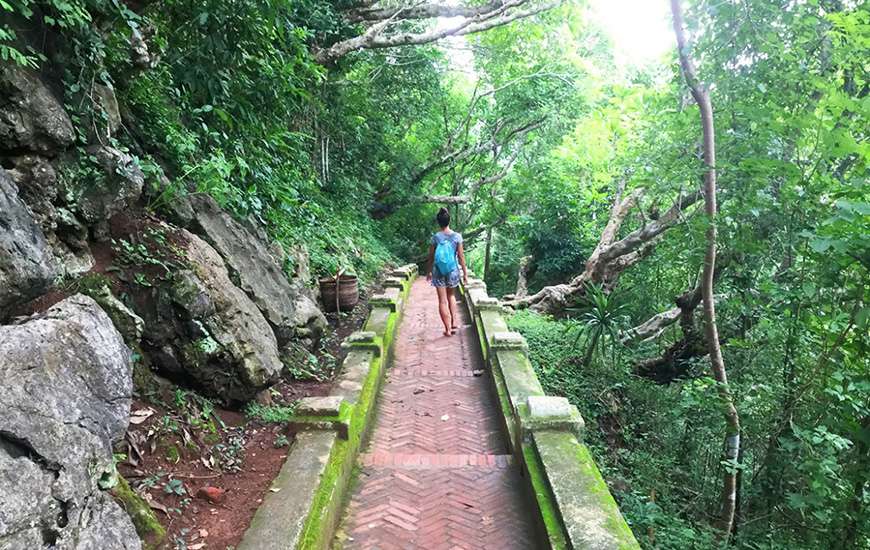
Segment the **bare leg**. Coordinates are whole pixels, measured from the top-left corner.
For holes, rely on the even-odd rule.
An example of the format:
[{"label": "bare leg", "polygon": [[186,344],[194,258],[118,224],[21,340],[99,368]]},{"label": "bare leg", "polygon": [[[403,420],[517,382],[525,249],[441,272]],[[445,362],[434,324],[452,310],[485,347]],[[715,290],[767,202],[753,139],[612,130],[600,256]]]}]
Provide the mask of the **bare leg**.
[{"label": "bare leg", "polygon": [[436,287],[439,303],[439,312],[444,328],[444,335],[447,336],[451,335],[450,328],[450,313],[447,295],[449,289],[441,287]]},{"label": "bare leg", "polygon": [[448,301],[451,320],[451,332],[455,333],[458,327],[459,317],[457,311],[456,301],[455,294],[455,289],[451,288],[447,288],[446,291]]}]

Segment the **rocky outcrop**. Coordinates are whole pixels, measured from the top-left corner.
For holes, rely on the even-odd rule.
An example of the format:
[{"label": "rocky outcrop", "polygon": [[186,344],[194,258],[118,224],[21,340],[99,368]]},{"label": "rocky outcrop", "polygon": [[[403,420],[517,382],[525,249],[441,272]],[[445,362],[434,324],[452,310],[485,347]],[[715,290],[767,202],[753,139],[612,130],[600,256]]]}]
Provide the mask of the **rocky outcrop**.
[{"label": "rocky outcrop", "polygon": [[42,231],[35,221],[29,209],[18,197],[17,188],[7,176],[4,170],[0,169],[0,321],[4,318],[9,306],[20,303],[37,296],[45,290],[55,277],[57,270]]},{"label": "rocky outcrop", "polygon": [[91,298],[77,294],[57,304],[45,313],[22,324],[0,327],[0,435],[0,549],[131,550],[140,548],[139,539],[128,516],[98,485],[113,472],[112,443],[122,437],[128,425],[132,388],[131,354],[109,318]]},{"label": "rocky outcrop", "polygon": [[74,196],[73,203],[77,211],[85,221],[91,224],[104,222],[119,212],[132,205],[141,195],[144,183],[144,176],[138,165],[130,155],[109,146],[95,145],[87,149],[88,154],[94,157],[106,176],[103,180],[89,182],[74,182],[70,187]]},{"label": "rocky outcrop", "polygon": [[144,332],[144,323],[143,319],[130,310],[126,305],[113,295],[111,291],[107,285],[102,285],[95,288],[89,289],[86,293],[97,302],[110,318],[116,328],[122,335],[126,343],[131,346],[138,345]]},{"label": "rocky outcrop", "polygon": [[91,120],[89,126],[89,142],[107,143],[117,132],[121,126],[122,121],[118,102],[114,90],[106,85],[96,84],[93,87],[92,94],[95,109],[91,116]]},{"label": "rocky outcrop", "polygon": [[220,254],[225,260],[231,276],[242,290],[251,298],[272,326],[279,343],[282,347],[296,337],[317,339],[327,326],[326,319],[315,303],[305,291],[302,284],[291,284],[282,268],[282,260],[270,249],[265,235],[258,236],[222,210],[212,198],[206,195],[194,195],[189,198],[194,211],[193,229],[204,237]]},{"label": "rocky outcrop", "polygon": [[[60,183],[57,168],[54,164],[73,143],[75,136],[72,123],[57,98],[35,71],[13,66],[0,67],[0,155],[9,175],[19,188],[19,196],[31,209],[42,230],[51,255],[55,257],[59,271],[65,274],[76,274],[89,270],[94,264],[87,242],[89,233],[85,224],[75,216],[69,201],[78,198],[76,194],[68,194]],[[105,95],[106,111],[110,111],[112,106],[108,95],[97,90],[97,96],[102,99]],[[112,165],[112,174],[105,179],[110,183],[122,178]],[[108,155],[91,151],[98,159]],[[108,124],[114,123],[111,115],[107,114]],[[102,219],[96,214],[93,219]],[[90,182],[82,182],[84,187]]]},{"label": "rocky outcrop", "polygon": [[66,148],[73,142],[75,135],[70,119],[59,102],[34,71],[6,63],[0,70],[0,151],[17,152],[55,153]]},{"label": "rocky outcrop", "polygon": [[187,263],[187,268],[176,271],[167,284],[153,289],[152,294],[138,301],[146,326],[143,346],[156,365],[172,374],[189,378],[208,393],[227,401],[246,401],[278,378],[282,368],[276,339],[267,321],[246,294],[232,283],[222,258],[207,242],[184,230],[179,230],[178,240]]},{"label": "rocky outcrop", "polygon": [[7,158],[10,167],[8,174],[18,187],[18,196],[29,206],[35,220],[39,223],[52,254],[56,258],[58,267],[63,274],[77,274],[89,270],[94,263],[88,242],[89,234],[88,227],[72,212],[64,204],[64,198],[59,196],[59,183],[56,169],[47,157],[29,154]]},{"label": "rocky outcrop", "polygon": [[19,196],[31,209],[40,223],[44,225],[53,218],[55,209],[54,204],[57,197],[57,176],[55,168],[47,158],[39,155],[27,154],[9,158],[7,163],[10,167],[7,174],[19,188]]}]

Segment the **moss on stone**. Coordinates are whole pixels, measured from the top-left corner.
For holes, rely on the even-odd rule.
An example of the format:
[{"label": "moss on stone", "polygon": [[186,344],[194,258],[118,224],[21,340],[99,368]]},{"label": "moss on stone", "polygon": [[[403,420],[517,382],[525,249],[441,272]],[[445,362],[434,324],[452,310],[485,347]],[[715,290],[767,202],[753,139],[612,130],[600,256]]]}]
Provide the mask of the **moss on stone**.
[{"label": "moss on stone", "polygon": [[162,525],[158,522],[153,512],[147,502],[131,489],[127,481],[119,475],[117,484],[110,492],[128,514],[142,542],[144,550],[156,550],[164,540],[166,532]]},{"label": "moss on stone", "polygon": [[392,315],[392,312],[386,307],[373,307],[364,326],[364,330],[374,332],[377,334],[382,335],[386,333],[389,319]]},{"label": "moss on stone", "polygon": [[[326,548],[331,542],[340,512],[349,493],[350,481],[359,450],[366,436],[374,414],[377,397],[383,379],[385,367],[391,356],[391,350],[402,310],[389,314],[376,332],[375,340],[380,349],[380,354],[371,356],[367,373],[354,403],[342,402],[337,420],[347,423],[348,431],[347,440],[337,439],[333,446],[309,511],[297,548],[303,550]],[[410,280],[402,296],[407,296],[410,286]],[[353,345],[351,350],[359,346]]]},{"label": "moss on stone", "polygon": [[[545,396],[544,391],[524,351],[509,349],[494,350],[490,343],[492,336],[508,329],[499,309],[492,308],[476,308],[473,302],[486,298],[485,292],[475,291],[473,298],[467,289],[462,289],[486,361],[491,367],[492,377],[505,423],[508,429],[513,452],[523,463],[551,548],[609,548],[629,550],[638,550],[639,546],[618,508],[588,450],[572,433],[564,432],[532,431],[535,445],[528,441],[520,441],[516,423],[529,416],[526,398],[530,396]],[[544,452],[539,452],[538,445],[543,446]]]},{"label": "moss on stone", "polygon": [[343,505],[347,482],[355,456],[352,450],[353,446],[352,441],[337,439],[334,444],[321,478],[318,488],[312,500],[310,511],[306,520],[297,548],[301,550],[313,550],[327,547],[333,531],[338,512]]},{"label": "moss on stone", "polygon": [[518,350],[498,350],[493,353],[493,363],[497,362],[504,378],[505,383],[512,402],[517,403],[524,401],[530,396],[543,396],[545,393],[526,354]]},{"label": "moss on stone", "polygon": [[96,299],[95,296],[102,294],[103,290],[109,286],[110,282],[109,278],[105,275],[100,273],[87,273],[71,281],[69,286],[71,291],[84,294]]},{"label": "moss on stone", "polygon": [[587,447],[578,442],[572,434],[561,432],[544,432],[534,433],[535,448],[556,503],[559,508],[566,531],[574,547],[605,547],[623,550],[639,550],[640,546],[622,516]]},{"label": "moss on stone", "polygon": [[559,515],[556,503],[549,489],[538,455],[531,445],[523,444],[522,451],[524,466],[535,497],[538,510],[552,550],[568,549],[562,521]]}]

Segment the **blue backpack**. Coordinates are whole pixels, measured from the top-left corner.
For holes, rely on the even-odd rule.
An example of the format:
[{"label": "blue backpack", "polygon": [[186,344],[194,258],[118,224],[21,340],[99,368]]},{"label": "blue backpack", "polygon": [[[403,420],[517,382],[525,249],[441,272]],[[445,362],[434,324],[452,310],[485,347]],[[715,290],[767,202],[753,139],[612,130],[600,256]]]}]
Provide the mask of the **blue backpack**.
[{"label": "blue backpack", "polygon": [[443,239],[437,246],[434,255],[435,266],[439,273],[446,276],[452,273],[458,266],[456,260],[456,250],[451,239]]}]

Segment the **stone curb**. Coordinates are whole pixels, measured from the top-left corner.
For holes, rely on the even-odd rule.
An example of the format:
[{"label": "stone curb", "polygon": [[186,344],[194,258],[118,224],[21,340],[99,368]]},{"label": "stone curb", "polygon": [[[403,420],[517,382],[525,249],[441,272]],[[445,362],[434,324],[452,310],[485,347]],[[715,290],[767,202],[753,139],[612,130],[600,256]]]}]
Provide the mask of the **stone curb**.
[{"label": "stone curb", "polygon": [[377,397],[391,349],[403,305],[417,272],[416,266],[405,266],[392,272],[399,286],[386,286],[382,301],[370,300],[372,309],[362,331],[357,331],[346,338],[342,345],[348,352],[342,364],[342,373],[337,379],[331,396],[301,399],[290,425],[300,431],[270,492],[266,494],[237,550],[322,550],[330,547],[339,521],[357,458],[371,426]]},{"label": "stone curb", "polygon": [[510,435],[511,452],[523,468],[538,514],[538,522],[546,536],[548,547],[557,549],[640,550],[639,545],[620,512],[588,450],[582,442],[585,425],[579,410],[564,398],[545,395],[528,357],[528,344],[521,334],[510,331],[502,315],[503,309],[500,303],[486,294],[486,284],[478,279],[470,279],[468,285],[462,288],[470,314],[479,338],[484,358],[490,368],[504,423]]}]

